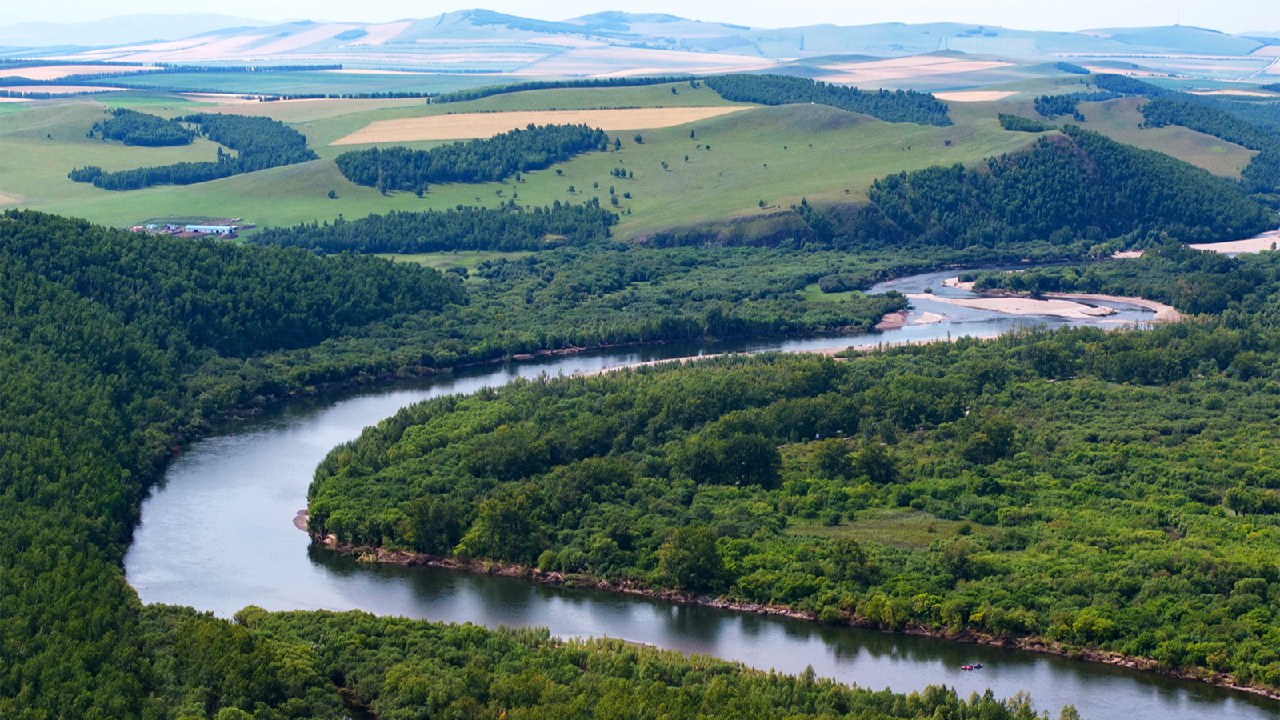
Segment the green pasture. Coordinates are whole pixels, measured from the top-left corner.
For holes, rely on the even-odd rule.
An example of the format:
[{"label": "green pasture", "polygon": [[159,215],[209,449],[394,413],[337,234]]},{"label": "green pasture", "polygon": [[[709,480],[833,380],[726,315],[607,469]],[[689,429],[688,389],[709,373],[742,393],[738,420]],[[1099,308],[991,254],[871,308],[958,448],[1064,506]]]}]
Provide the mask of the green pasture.
[{"label": "green pasture", "polygon": [[990,531],[978,524],[941,519],[927,512],[908,509],[870,509],[857,512],[849,519],[836,526],[826,526],[820,521],[798,522],[788,527],[787,532],[792,535],[827,538],[850,537],[864,543],[878,543],[905,549],[924,549],[936,540],[953,538],[960,534],[962,526],[968,525],[971,532]]},{"label": "green pasture", "polygon": [[500,259],[515,260],[528,256],[533,253],[526,251],[507,252],[491,251],[454,251],[452,252],[405,254],[385,253],[376,256],[399,262],[408,262],[444,270],[457,267],[473,270],[482,262]]}]

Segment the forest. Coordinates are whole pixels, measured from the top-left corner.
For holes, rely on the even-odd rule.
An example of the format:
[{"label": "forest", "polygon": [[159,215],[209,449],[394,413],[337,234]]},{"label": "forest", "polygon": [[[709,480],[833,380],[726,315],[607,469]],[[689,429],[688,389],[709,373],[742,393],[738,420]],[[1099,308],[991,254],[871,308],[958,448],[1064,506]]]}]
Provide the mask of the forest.
[{"label": "forest", "polygon": [[[311,533],[359,546],[380,545],[448,558],[514,562],[564,582],[679,590],[750,602],[790,606],[823,621],[956,636],[1038,639],[1069,651],[1108,650],[1192,674],[1228,673],[1240,682],[1274,689],[1280,684],[1280,568],[1272,551],[1280,536],[1280,468],[1272,454],[1280,408],[1279,258],[1266,255],[1232,261],[1218,273],[1230,283],[1266,278],[1219,315],[1143,332],[1067,329],[886,350],[845,363],[813,356],[735,357],[581,378],[522,382],[464,397],[439,398],[411,406],[332,452],[319,468],[310,493]],[[1216,264],[1188,254],[1113,262],[1168,285],[1180,277],[1146,266]],[[893,538],[863,532],[889,520],[934,517],[927,528]],[[1172,297],[1186,311],[1195,309],[1192,296]]]},{"label": "forest", "polygon": [[583,125],[551,125],[539,126],[530,124],[526,129],[517,129],[488,138],[442,145],[428,150],[411,150],[402,146],[351,151],[339,155],[334,161],[345,178],[358,184],[377,188],[384,192],[395,190],[426,192],[430,183],[473,183],[498,181],[519,173],[544,169],[555,163],[565,161],[583,152],[607,150],[609,139],[603,131]]},{"label": "forest", "polygon": [[1128,245],[1164,234],[1189,242],[1204,242],[1251,237],[1273,226],[1276,214],[1240,192],[1234,184],[1162,153],[1136,149],[1074,126],[1065,127],[1061,136],[1041,137],[1030,150],[992,158],[976,171],[960,166],[929,168],[875,180],[868,196],[883,215],[909,236],[926,244],[959,247],[978,245],[990,247],[1042,239],[1059,246],[1083,239],[1088,243]]},{"label": "forest", "polygon": [[925,125],[952,126],[946,105],[930,94],[913,91],[895,90],[864,91],[842,85],[826,83],[805,78],[767,74],[727,74],[706,77],[703,82],[727,100],[772,105],[803,103],[817,103],[871,116],[887,122],[907,122]]},{"label": "forest", "polygon": [[95,123],[90,133],[99,132],[104,139],[117,140],[127,145],[152,146],[171,146],[188,144],[195,138],[195,133],[177,121],[164,119],[149,113],[144,113],[124,108],[112,109],[112,118]]},{"label": "forest", "polygon": [[579,245],[610,238],[610,228],[617,223],[618,215],[600,207],[597,198],[580,205],[562,204],[557,199],[552,206],[528,209],[514,204],[497,208],[463,206],[442,211],[410,212],[392,212],[385,215],[372,215],[349,222],[340,218],[332,223],[306,223],[288,228],[267,228],[251,238],[251,242],[264,245],[301,247],[328,254],[347,252],[368,253],[417,253],[462,250],[496,250],[500,251],[543,250],[563,244]]},{"label": "forest", "polygon": [[225,114],[195,114],[182,117],[182,122],[195,124],[209,140],[236,151],[234,155],[225,152],[219,146],[217,162],[189,162],[106,173],[98,166],[88,166],[72,170],[67,177],[78,182],[91,182],[97,187],[109,190],[131,190],[164,184],[186,185],[279,166],[315,160],[319,157],[306,146],[305,136],[281,122],[266,117]]},{"label": "forest", "polygon": [[[426,372],[498,353],[515,313],[531,348],[558,332],[592,336],[592,318],[616,318],[616,304],[635,305],[634,322],[661,326],[682,309],[709,308],[685,333],[740,332],[766,313],[806,306],[794,296],[797,283],[849,265],[846,255],[802,256],[777,250],[725,249],[699,267],[690,260],[706,251],[616,248],[607,257],[568,247],[528,259],[482,265],[473,291],[464,290],[457,275],[350,254],[322,257],[303,251],[138,235],[29,211],[8,211],[0,220],[0,455],[0,608],[0,715],[22,720],[347,717],[353,701],[385,718],[407,718],[432,701],[459,718],[532,717],[584,707],[610,718],[621,701],[664,707],[672,717],[813,717],[855,712],[859,718],[904,718],[941,711],[950,717],[1034,718],[1024,700],[962,699],[941,688],[914,697],[862,690],[813,679],[765,675],[727,663],[608,643],[580,645],[551,642],[544,630],[509,632],[369,616],[365,614],[266,613],[249,607],[232,623],[182,608],[142,607],[119,566],[143,497],[177,446],[227,415],[335,382]],[[873,323],[905,300],[891,297],[814,304],[814,321]],[[618,296],[638,266],[649,274],[638,297]],[[871,261],[881,267],[894,260],[889,254]],[[623,262],[633,250],[642,261]]]}]

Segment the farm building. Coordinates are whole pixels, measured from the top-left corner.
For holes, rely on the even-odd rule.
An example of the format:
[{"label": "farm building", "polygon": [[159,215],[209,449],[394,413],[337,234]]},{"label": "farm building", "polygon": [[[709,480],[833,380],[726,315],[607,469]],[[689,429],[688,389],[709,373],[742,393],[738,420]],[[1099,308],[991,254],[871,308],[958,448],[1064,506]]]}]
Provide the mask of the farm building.
[{"label": "farm building", "polygon": [[203,234],[207,235],[212,234],[234,237],[240,227],[233,225],[186,225],[184,228],[185,232]]}]

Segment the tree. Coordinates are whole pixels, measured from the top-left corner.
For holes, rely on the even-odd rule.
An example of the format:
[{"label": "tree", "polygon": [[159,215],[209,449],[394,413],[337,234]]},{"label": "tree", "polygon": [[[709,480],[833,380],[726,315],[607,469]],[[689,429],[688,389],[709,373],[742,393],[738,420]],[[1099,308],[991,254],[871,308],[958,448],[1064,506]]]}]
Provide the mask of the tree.
[{"label": "tree", "polygon": [[634,141],[638,144],[643,144],[643,140],[641,135],[637,134],[636,136],[635,134]]},{"label": "tree", "polygon": [[707,591],[719,584],[724,574],[723,559],[714,533],[706,526],[686,526],[675,531],[670,541],[662,546],[660,553],[661,570],[672,578],[673,584],[679,589],[696,592]]},{"label": "tree", "polygon": [[858,476],[866,476],[874,485],[885,485],[895,481],[897,474],[896,462],[885,445],[874,441],[866,444],[854,457],[852,464],[852,472]]},{"label": "tree", "polygon": [[332,189],[328,191],[328,198],[331,199],[336,199],[337,195],[335,190]]},{"label": "tree", "polygon": [[689,134],[690,139],[696,138],[695,137],[695,132],[692,128],[690,131],[690,136]]},{"label": "tree", "polygon": [[677,95],[678,93],[676,88],[674,87],[671,88],[671,92],[673,95]]}]

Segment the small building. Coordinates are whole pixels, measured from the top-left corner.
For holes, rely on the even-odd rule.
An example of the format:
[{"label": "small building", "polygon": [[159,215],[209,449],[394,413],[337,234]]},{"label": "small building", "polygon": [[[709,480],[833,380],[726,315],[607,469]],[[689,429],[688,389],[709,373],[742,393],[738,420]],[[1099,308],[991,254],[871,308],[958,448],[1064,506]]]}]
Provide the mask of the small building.
[{"label": "small building", "polygon": [[235,225],[185,225],[184,231],[190,233],[196,233],[204,235],[219,235],[229,237],[235,237],[239,227]]}]

